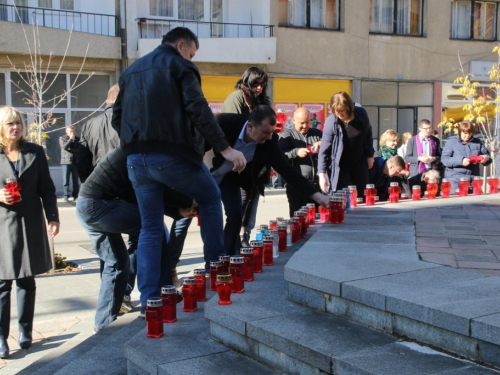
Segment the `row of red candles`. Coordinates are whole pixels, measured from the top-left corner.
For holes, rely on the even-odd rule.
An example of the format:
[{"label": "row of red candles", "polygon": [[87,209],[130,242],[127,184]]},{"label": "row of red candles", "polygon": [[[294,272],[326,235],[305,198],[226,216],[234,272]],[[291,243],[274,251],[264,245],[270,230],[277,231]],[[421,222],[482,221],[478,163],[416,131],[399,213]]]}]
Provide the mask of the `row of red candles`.
[{"label": "row of red candles", "polygon": [[[307,233],[307,229],[310,225],[315,223],[316,211],[314,204],[309,204],[294,213],[294,217],[289,220],[279,218],[270,221],[269,225],[261,225],[261,229],[265,234],[262,241],[250,241],[250,247],[244,247],[240,249],[240,256],[221,255],[218,261],[210,261],[210,280],[209,289],[218,293],[219,299],[218,304],[223,305],[232,304],[231,293],[241,293],[245,292],[244,283],[254,281],[254,273],[263,273],[263,266],[274,266],[273,247],[275,238],[266,234],[271,230],[278,230],[278,244],[277,248],[279,252],[287,252],[286,246],[299,242]],[[176,307],[178,299],[175,287],[170,285],[162,287],[161,298],[148,299],[145,317],[147,324],[147,337],[158,338],[164,336],[163,323],[172,323],[178,320]],[[206,301],[206,278],[204,269],[194,269],[194,277],[188,277],[184,279],[182,288],[183,304],[183,312],[197,312],[197,303]]]}]

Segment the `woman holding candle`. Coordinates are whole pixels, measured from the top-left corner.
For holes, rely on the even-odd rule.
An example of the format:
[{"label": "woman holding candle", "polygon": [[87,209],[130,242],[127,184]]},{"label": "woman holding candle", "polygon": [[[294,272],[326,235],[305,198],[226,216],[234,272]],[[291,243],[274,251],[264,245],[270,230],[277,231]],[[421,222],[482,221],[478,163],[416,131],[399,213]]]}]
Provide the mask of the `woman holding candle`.
[{"label": "woman holding candle", "polygon": [[[50,253],[47,232],[53,237],[59,233],[59,221],[55,186],[51,179],[46,156],[42,147],[23,140],[26,130],[20,112],[11,107],[2,107],[0,111],[0,187],[0,231],[2,240],[0,242],[0,286],[0,359],[9,356],[8,340],[10,321],[10,297],[13,280],[17,283],[17,297],[19,336],[19,344],[22,349],[27,349],[31,346],[35,301],[36,284],[34,276],[46,272],[52,268],[52,259]],[[15,178],[20,186],[21,201],[14,203],[13,195],[3,187],[7,179]],[[45,219],[48,223],[47,229]]]},{"label": "woman holding candle", "polygon": [[330,106],[332,113],[325,122],[321,144],[318,156],[318,174],[320,188],[325,192],[342,189],[355,184],[358,191],[358,196],[363,196],[365,186],[368,182],[368,171],[372,168],[374,161],[373,157],[374,153],[372,135],[372,128],[366,110],[361,107],[355,106],[350,96],[345,92],[338,92],[331,97]]},{"label": "woman holding candle", "polygon": [[480,171],[479,164],[486,166],[492,162],[488,151],[484,145],[479,139],[474,137],[475,127],[471,122],[460,122],[458,126],[459,134],[449,138],[442,152],[442,162],[446,168],[445,173],[445,178],[451,182],[452,186],[452,191],[458,190],[458,183],[461,178],[466,178],[471,182],[474,176],[480,176]]}]

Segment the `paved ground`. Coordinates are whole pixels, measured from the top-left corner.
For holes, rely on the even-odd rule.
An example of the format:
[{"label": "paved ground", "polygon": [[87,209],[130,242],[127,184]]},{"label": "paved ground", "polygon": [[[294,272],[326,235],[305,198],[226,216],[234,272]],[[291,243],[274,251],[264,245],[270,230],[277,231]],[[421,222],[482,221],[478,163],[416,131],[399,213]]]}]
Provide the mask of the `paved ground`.
[{"label": "paved ground", "polygon": [[[12,296],[11,321],[11,332],[8,340],[11,354],[7,360],[0,359],[0,371],[2,375],[15,374],[46,355],[81,332],[92,328],[95,310],[100,283],[99,272],[99,261],[91,246],[90,240],[77,221],[75,214],[75,204],[71,202],[65,203],[60,198],[59,205],[61,220],[61,232],[55,239],[55,252],[67,257],[67,261],[75,262],[81,266],[81,271],[66,274],[44,275],[37,277],[37,296],[33,337],[34,341],[32,347],[28,350],[20,350],[17,341],[18,336],[16,303],[15,292]],[[203,267],[202,250],[202,244],[199,232],[199,226],[191,225],[182,257],[178,272],[180,278],[190,275],[193,269]],[[270,195],[260,201],[257,223],[262,224],[267,223],[270,218],[278,216],[287,216],[288,208],[286,197],[282,194]],[[138,305],[139,295],[136,289],[132,295],[134,303]],[[170,227],[171,220],[167,219],[166,224]]]}]

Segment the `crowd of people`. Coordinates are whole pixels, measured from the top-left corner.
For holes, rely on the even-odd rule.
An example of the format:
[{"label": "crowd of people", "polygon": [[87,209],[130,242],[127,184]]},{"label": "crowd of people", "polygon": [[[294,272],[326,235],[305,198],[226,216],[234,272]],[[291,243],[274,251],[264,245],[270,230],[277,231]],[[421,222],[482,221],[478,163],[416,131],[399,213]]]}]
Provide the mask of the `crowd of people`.
[{"label": "crowd of people", "polygon": [[[481,156],[480,164],[491,164],[489,152],[475,135],[474,124],[460,123],[458,135],[450,138],[442,151],[439,139],[431,134],[432,126],[428,120],[420,120],[418,134],[404,133],[398,150],[399,134],[391,128],[379,136],[380,150],[374,151],[372,128],[366,110],[355,103],[346,92],[335,93],[330,100],[330,114],[323,124],[305,108],[300,107],[293,112],[292,125],[276,132],[277,119],[267,94],[268,76],[262,69],[253,66],[245,71],[224,103],[221,114],[214,116],[202,92],[200,72],[191,61],[200,46],[196,35],[186,28],[177,27],[165,35],[160,46],[131,65],[109,91],[105,111],[85,124],[80,138],[76,136],[74,127],[68,127],[61,141],[65,201],[69,198],[69,174],[79,174],[82,185],[73,179],[72,198],[77,198],[76,211],[79,222],[88,234],[101,261],[101,284],[94,327],[98,332],[132,307],[130,297],[137,275],[142,317],[148,300],[159,296],[161,287],[167,285],[179,286],[176,269],[192,217],[199,216],[205,269],[222,254],[237,255],[241,246],[247,246],[255,221],[259,198],[274,169],[285,181],[290,215],[309,202],[326,207],[330,203],[328,193],[355,185],[361,198],[367,183],[375,184],[381,200],[386,200],[389,183],[396,181],[407,190],[418,183],[425,193],[425,176],[432,171],[450,180],[455,189],[460,178],[479,175],[479,164],[472,162],[471,156]],[[21,186],[21,202],[17,202],[15,192],[5,187],[0,190],[0,217],[2,236],[0,253],[0,359],[9,355],[10,294],[13,280],[16,280],[21,349],[31,346],[35,300],[35,276],[52,268],[47,235],[56,236],[60,228],[55,193],[43,147],[25,141],[26,127],[19,112],[6,106],[0,110],[0,180],[5,181],[12,178]],[[175,219],[170,231],[164,225],[164,214]],[[211,151],[210,170],[202,160]],[[122,239],[122,234],[129,234],[128,244]],[[224,224],[222,206],[227,217]]]}]

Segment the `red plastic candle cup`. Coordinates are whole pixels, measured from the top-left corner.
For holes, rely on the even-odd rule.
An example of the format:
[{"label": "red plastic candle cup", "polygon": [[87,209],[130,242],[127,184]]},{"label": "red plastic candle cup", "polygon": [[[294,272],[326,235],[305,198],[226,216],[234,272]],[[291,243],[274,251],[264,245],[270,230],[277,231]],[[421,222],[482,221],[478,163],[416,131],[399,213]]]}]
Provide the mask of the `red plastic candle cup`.
[{"label": "red plastic candle cup", "polygon": [[218,273],[222,273],[222,262],[220,261],[211,261],[210,264],[210,268],[209,272],[210,276],[210,288],[211,292],[216,290],[216,286],[215,281],[216,283],[216,277]]},{"label": "red plastic candle cup", "polygon": [[464,177],[462,179],[461,177],[458,183],[459,193],[459,195],[460,197],[464,197],[468,196],[468,191],[470,184],[468,178]]},{"label": "red plastic candle cup", "polygon": [[401,193],[400,196],[400,200],[408,200],[409,198],[409,197],[408,193]]},{"label": "red plastic candle cup", "polygon": [[230,259],[229,273],[231,274],[232,278],[232,293],[242,293],[245,291],[244,286],[244,257],[240,256],[231,256]]},{"label": "red plastic candle cup", "polygon": [[298,235],[299,233],[299,238],[303,238],[303,230],[304,220],[301,220],[301,215],[302,215],[300,211],[295,211],[294,214],[294,219],[295,217],[298,221],[299,225],[299,230]]},{"label": "red plastic candle cup", "polygon": [[333,195],[337,198],[338,212],[339,212],[338,217],[338,223],[344,223],[344,215],[346,211],[346,196],[342,193],[344,192],[340,192]]},{"label": "red plastic candle cup", "polygon": [[412,200],[415,201],[419,201],[421,197],[421,186],[419,185],[413,185],[412,190]]},{"label": "red plastic candle cup", "polygon": [[363,203],[363,199],[362,197],[358,197],[357,199],[356,197],[356,205],[364,204]]},{"label": "red plastic candle cup", "polygon": [[271,236],[264,236],[263,239],[263,266],[272,266],[274,265],[273,256],[273,237]]},{"label": "red plastic candle cup", "polygon": [[307,145],[307,149],[310,153],[311,154],[317,154],[319,152],[319,148],[314,146],[315,145]]},{"label": "red plastic candle cup", "polygon": [[450,197],[451,187],[451,183],[448,179],[444,179],[443,177],[441,184],[441,194],[442,198],[448,198]]},{"label": "red plastic candle cup", "polygon": [[298,243],[300,239],[300,220],[298,217],[294,217],[290,219],[292,223],[292,243]]},{"label": "red plastic candle cup", "polygon": [[435,199],[437,194],[438,189],[438,185],[436,180],[434,179],[429,179],[427,185],[426,189],[428,194],[428,199]]},{"label": "red plastic candle cup", "polygon": [[287,242],[287,225],[285,224],[278,224],[277,229],[278,227],[278,239],[279,237],[278,244],[278,248],[279,252],[286,252]]},{"label": "red plastic candle cup", "polygon": [[483,193],[482,186],[483,182],[481,177],[477,176],[475,177],[474,177],[472,182],[473,190],[473,195],[482,195]]},{"label": "red plastic candle cup", "polygon": [[230,256],[225,254],[219,256],[219,261],[221,261],[222,265],[222,266],[219,273],[228,273]]},{"label": "red plastic candle cup", "polygon": [[203,269],[195,269],[193,272],[194,278],[196,279],[197,287],[197,300],[198,302],[202,302],[206,301],[206,285],[205,270]]},{"label": "red plastic candle cup", "polygon": [[330,198],[329,207],[329,223],[332,224],[337,224],[340,222],[340,218],[339,218],[341,210],[341,201],[339,197],[335,196],[334,196]]},{"label": "red plastic candle cup", "polygon": [[388,189],[389,195],[389,199],[390,203],[398,203],[399,201],[399,196],[401,192],[398,182],[391,182],[389,187]]},{"label": "red plastic candle cup", "polygon": [[351,208],[356,207],[358,202],[357,200],[358,196],[357,191],[357,187],[354,185],[350,185],[349,187],[348,185],[350,204]]},{"label": "red plastic candle cup", "polygon": [[262,273],[263,250],[263,241],[250,241],[249,243],[252,248],[253,248],[254,254],[254,273]]},{"label": "red plastic candle cup", "polygon": [[162,309],[163,321],[165,323],[172,323],[177,321],[176,314],[176,306],[178,302],[178,297],[176,291],[175,286],[171,285],[166,285],[161,288]]},{"label": "red plastic candle cup", "polygon": [[261,227],[260,228],[262,235],[268,235],[269,226],[264,224],[263,224],[259,226]]},{"label": "red plastic candle cup", "polygon": [[499,182],[499,178],[497,177],[489,177],[488,180],[489,192],[490,194],[494,194],[498,193]]},{"label": "red plastic candle cup", "polygon": [[366,206],[373,206],[375,203],[376,190],[374,184],[367,184],[365,189],[364,191]]},{"label": "red plastic candle cup", "polygon": [[295,212],[293,215],[299,219],[299,227],[300,231],[299,234],[300,238],[304,238],[304,237],[307,233],[307,223],[306,216],[307,214],[304,215],[304,212],[301,210]]},{"label": "red plastic candle cup", "polygon": [[153,299],[148,299],[145,314],[145,319],[147,323],[147,337],[154,338],[159,338],[164,336],[163,324],[162,303],[162,298],[155,298]]},{"label": "red plastic candle cup", "polygon": [[231,298],[232,286],[232,277],[230,273],[222,273],[217,275],[216,285],[217,291],[219,298],[218,305],[228,305],[232,304]]},{"label": "red plastic candle cup", "polygon": [[328,221],[329,208],[326,208],[322,206],[319,206],[320,222],[320,223],[324,223],[324,222]]},{"label": "red plastic candle cup", "polygon": [[270,230],[275,229],[277,229],[277,221],[275,220],[270,220],[269,223],[269,228]]},{"label": "red plastic candle cup", "polygon": [[306,225],[306,228],[309,228],[310,224],[309,217],[309,210],[308,206],[302,206],[300,210],[298,211],[302,212],[302,214],[304,217],[304,221]]},{"label": "red plastic candle cup", "polygon": [[307,205],[308,209],[309,221],[310,224],[315,224],[316,214],[316,205],[313,203],[308,203]]},{"label": "red plastic candle cup", "polygon": [[197,311],[197,283],[195,277],[188,277],[184,279],[182,288],[183,304],[183,312],[193,312]]},{"label": "red plastic candle cup", "polygon": [[22,189],[16,178],[12,177],[14,178],[8,178],[6,179],[6,183],[4,187],[6,191],[10,193],[11,197],[11,202],[12,204],[17,203],[21,201],[20,193],[18,192]]},{"label": "red plastic candle cup", "polygon": [[470,156],[469,159],[470,163],[474,164],[479,163],[482,161],[482,156],[480,155],[476,155],[478,156]]},{"label": "red plastic candle cup", "polygon": [[254,280],[254,251],[252,247],[245,247],[240,249],[240,253],[242,257],[243,255],[244,261],[244,281],[246,282],[250,282]]}]

